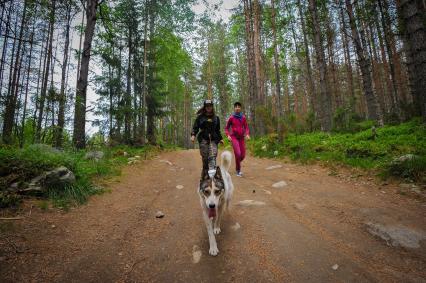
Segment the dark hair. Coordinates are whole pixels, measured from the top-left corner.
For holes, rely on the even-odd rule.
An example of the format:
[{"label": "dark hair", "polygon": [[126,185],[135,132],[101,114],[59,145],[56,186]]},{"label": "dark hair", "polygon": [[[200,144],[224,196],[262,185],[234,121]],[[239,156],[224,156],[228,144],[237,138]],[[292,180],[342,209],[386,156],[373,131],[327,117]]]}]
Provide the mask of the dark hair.
[{"label": "dark hair", "polygon": [[[198,115],[202,114],[206,114],[207,113],[206,109],[206,105],[202,105],[204,106],[198,110],[196,114]],[[212,114],[214,117],[215,113],[214,106],[211,104],[207,104],[212,106]]]},{"label": "dark hair", "polygon": [[234,103],[234,107],[238,106],[242,107],[242,104],[241,103],[237,101],[237,102]]}]

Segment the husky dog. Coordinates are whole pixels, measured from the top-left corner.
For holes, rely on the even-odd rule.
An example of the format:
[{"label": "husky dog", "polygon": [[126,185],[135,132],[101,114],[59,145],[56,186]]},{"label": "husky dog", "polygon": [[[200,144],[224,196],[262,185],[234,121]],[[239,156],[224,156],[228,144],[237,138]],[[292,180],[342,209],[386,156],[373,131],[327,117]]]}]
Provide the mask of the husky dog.
[{"label": "husky dog", "polygon": [[208,170],[204,170],[202,179],[200,181],[199,191],[201,205],[203,213],[203,217],[206,225],[208,234],[210,247],[209,250],[209,254],[213,256],[217,255],[219,251],[216,243],[215,234],[219,234],[221,231],[220,224],[223,212],[228,209],[234,188],[230,174],[228,172],[232,158],[232,154],[228,151],[224,151],[221,155],[221,165],[217,167],[214,175],[210,178]]}]

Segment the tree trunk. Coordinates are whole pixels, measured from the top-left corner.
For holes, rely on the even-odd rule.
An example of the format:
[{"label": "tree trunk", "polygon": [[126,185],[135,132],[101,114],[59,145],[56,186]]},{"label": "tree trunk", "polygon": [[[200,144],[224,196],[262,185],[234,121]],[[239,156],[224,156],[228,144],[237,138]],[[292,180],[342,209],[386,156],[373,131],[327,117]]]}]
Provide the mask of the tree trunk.
[{"label": "tree trunk", "polygon": [[190,119],[191,121],[191,106],[190,87],[190,83],[187,71],[184,76],[184,88],[185,86],[184,95],[184,142],[185,148],[189,149],[191,144],[190,140],[191,126]]},{"label": "tree trunk", "polygon": [[352,33],[352,37],[355,47],[362,75],[363,89],[367,104],[367,111],[368,119],[376,121],[379,125],[383,125],[383,121],[382,118],[373,89],[371,74],[371,62],[369,56],[365,52],[361,41],[364,37],[363,33],[359,34],[359,33],[355,19],[352,5],[350,0],[345,0],[347,11],[349,17],[350,25]]},{"label": "tree trunk", "polygon": [[133,49],[133,88],[134,89],[133,102],[134,107],[133,112],[133,141],[139,143],[140,139],[139,132],[139,116],[141,112],[140,105],[141,105],[140,100],[138,103],[138,98],[140,98],[141,89],[140,86],[141,80],[140,71],[140,67],[139,46],[140,40],[137,23],[135,23],[134,29],[135,39]]},{"label": "tree trunk", "polygon": [[[114,77],[114,74],[111,65],[108,65],[108,70],[109,84],[108,88],[109,92],[109,117],[109,143],[111,144],[113,140],[114,137],[113,132],[113,111],[114,107],[113,106],[113,99],[114,93],[113,84],[111,83]],[[115,48],[111,47],[113,56],[114,56],[114,49]]]},{"label": "tree trunk", "polygon": [[2,54],[1,58],[0,71],[0,101],[3,101],[2,91],[3,87],[4,71],[5,64],[7,52],[8,43],[8,39],[10,28],[10,22],[12,6],[12,1],[9,5],[8,14],[7,19],[5,25],[6,29],[4,38],[3,43]]},{"label": "tree trunk", "polygon": [[132,55],[132,31],[131,27],[128,27],[128,61],[126,78],[127,80],[126,88],[125,103],[125,126],[124,139],[126,144],[130,144],[131,142],[131,76],[132,72],[131,67],[132,59],[131,61]]},{"label": "tree trunk", "polygon": [[332,126],[331,111],[331,103],[329,86],[327,78],[327,68],[323,44],[322,34],[319,21],[317,8],[315,0],[309,0],[309,8],[312,20],[314,36],[314,43],[315,47],[317,64],[319,69],[320,79],[320,103],[319,118],[321,125],[322,131],[330,131]]},{"label": "tree trunk", "polygon": [[218,28],[217,48],[218,48],[218,57],[219,64],[218,69],[215,73],[218,71],[217,78],[217,87],[219,92],[220,108],[220,116],[222,121],[226,121],[227,117],[227,111],[229,108],[229,102],[227,89],[228,81],[228,72],[226,58],[226,31],[224,26],[220,25]]},{"label": "tree trunk", "polygon": [[415,115],[421,115],[426,123],[426,100],[425,96],[426,84],[426,5],[423,0],[396,0],[400,28],[402,32],[404,44],[404,50],[406,54],[410,90],[413,100]]},{"label": "tree trunk", "polygon": [[253,38],[253,29],[252,20],[251,5],[250,0],[244,0],[245,27],[246,43],[247,68],[248,83],[249,111],[249,118],[251,123],[253,127],[252,130],[252,134],[256,136],[256,130],[257,130],[255,126],[257,122],[256,111],[256,105],[257,105],[255,96],[256,94],[255,87],[256,89],[256,80],[254,64]]},{"label": "tree trunk", "polygon": [[79,149],[85,148],[86,143],[85,138],[86,109],[86,99],[88,80],[89,67],[91,47],[95,29],[96,19],[96,12],[99,4],[99,0],[86,0],[86,20],[87,24],[86,28],[82,54],[80,71],[77,85],[75,107],[74,124],[73,143],[76,148]]},{"label": "tree trunk", "polygon": [[280,142],[283,140],[283,131],[282,124],[281,120],[283,116],[282,110],[281,95],[281,89],[280,74],[279,65],[278,50],[277,37],[276,26],[276,22],[275,17],[276,19],[275,1],[271,0],[271,21],[273,37],[274,60],[275,83],[275,94],[277,99],[276,104],[277,102],[277,119],[278,117],[277,128],[278,138]]},{"label": "tree trunk", "polygon": [[399,99],[398,86],[395,68],[395,55],[396,51],[394,49],[395,44],[394,43],[394,38],[393,34],[391,30],[391,21],[388,10],[388,5],[387,0],[377,0],[380,13],[381,17],[382,27],[383,27],[385,43],[387,51],[389,67],[390,67],[390,72],[392,83],[392,92],[390,93],[391,97],[391,111],[399,115],[400,117]]},{"label": "tree trunk", "polygon": [[318,107],[318,103],[316,97],[316,95],[312,73],[312,68],[311,64],[310,53],[308,45],[306,26],[304,16],[304,12],[302,9],[302,5],[300,0],[298,0],[297,4],[301,21],[301,24],[303,36],[303,41],[305,49],[306,62],[307,80],[308,90],[310,101],[311,106],[314,113],[316,113],[319,117]]},{"label": "tree trunk", "polygon": [[[264,84],[263,71],[263,63],[261,49],[261,33],[260,29],[261,21],[261,9],[260,4],[258,0],[254,0],[253,5],[253,38],[254,60],[255,65],[256,85],[256,105],[260,106],[264,106],[265,96]],[[256,125],[258,134],[262,135],[265,134],[265,123],[262,116],[258,116]]]},{"label": "tree trunk", "polygon": [[[52,60],[51,73],[50,85],[48,93],[48,99],[47,104],[48,106],[50,102],[50,107],[47,108],[46,113],[46,120],[48,120],[49,109],[50,110],[51,114],[51,129],[55,130],[55,106],[56,94],[54,88],[54,72],[56,64],[56,62],[55,58],[57,58],[58,43],[59,41],[59,32],[58,34],[55,43],[56,43],[55,50]],[[43,137],[42,140],[45,138],[47,131],[44,131]],[[55,142],[55,131],[54,133],[53,140],[53,145]]]},{"label": "tree trunk", "polygon": [[374,17],[374,21],[377,32],[377,35],[379,43],[381,57],[383,68],[382,67],[384,74],[384,82],[386,83],[385,92],[386,92],[385,101],[386,106],[390,105],[390,107],[386,107],[386,111],[383,112],[388,112],[389,108],[391,109],[395,109],[396,104],[394,104],[393,97],[392,99],[393,93],[392,84],[390,76],[390,69],[386,54],[383,37],[384,32],[382,30],[379,23],[378,17],[377,13]]},{"label": "tree trunk", "polygon": [[213,99],[213,87],[212,70],[211,63],[212,59],[211,54],[211,46],[212,44],[210,40],[210,37],[208,37],[207,42],[207,98],[209,99]]},{"label": "tree trunk", "polygon": [[[15,35],[13,42],[12,51],[11,50],[9,69],[8,84],[8,88],[6,98],[7,99],[9,98],[12,92],[12,82],[14,69],[15,63],[14,65],[15,60],[15,54],[17,38]],[[15,20],[14,30],[14,34],[18,33],[17,32],[18,26],[18,16]],[[6,54],[7,56],[7,52],[6,50]],[[18,56],[18,55],[16,56],[17,58]]]},{"label": "tree trunk", "polygon": [[[156,143],[155,129],[155,125],[156,107],[157,107],[154,95],[154,88],[155,72],[155,50],[154,46],[150,46],[149,59],[149,63],[148,75],[151,80],[150,86],[146,95],[147,117],[147,139],[150,144],[155,145]],[[156,16],[157,2],[156,0],[151,0],[150,7],[150,14],[149,31],[151,43],[154,36],[155,20]]]},{"label": "tree trunk", "polygon": [[70,34],[71,14],[71,4],[67,8],[67,17],[66,21],[65,40],[64,52],[62,68],[61,87],[59,97],[58,121],[55,133],[55,147],[61,148],[63,143],[63,131],[65,123],[65,106],[66,98],[65,93],[66,83],[65,85],[66,79],[66,74],[68,63],[68,53],[70,40],[69,39]]},{"label": "tree trunk", "polygon": [[121,84],[122,72],[122,54],[123,48],[120,41],[119,46],[119,59],[117,75],[118,84],[116,86],[117,103],[118,103],[116,110],[116,128],[114,132],[115,136],[115,139],[120,142],[122,141],[121,133],[121,129],[123,122],[123,114],[122,116],[123,110],[122,88]]},{"label": "tree trunk", "polygon": [[[48,42],[49,35],[47,32],[47,42],[46,39],[46,32],[47,31],[43,30],[42,44],[40,50],[40,59],[38,68],[37,83],[35,99],[35,107],[33,115],[33,129],[34,133],[36,131],[37,119],[37,114],[39,106],[40,82],[43,82],[44,72],[46,63],[47,55],[46,57]],[[33,138],[33,143],[35,140],[35,135]],[[44,43],[46,43],[46,46],[44,46]]]},{"label": "tree trunk", "polygon": [[346,23],[343,11],[343,7],[340,7],[341,26],[342,40],[343,44],[345,61],[346,73],[348,84],[348,92],[350,96],[349,98],[350,100],[350,106],[352,111],[356,111],[355,110],[353,106],[353,101],[355,98],[354,86],[353,77],[353,70],[352,65],[349,48],[349,39],[348,39]]},{"label": "tree trunk", "polygon": [[24,30],[26,25],[27,1],[24,1],[23,14],[22,16],[20,29],[14,69],[13,71],[11,83],[9,86],[8,96],[6,98],[6,104],[4,116],[3,131],[3,142],[8,144],[12,143],[12,132],[14,124],[15,113],[17,100],[17,96],[19,83],[19,79],[21,63],[21,50],[23,39]]},{"label": "tree trunk", "polygon": [[133,65],[134,70],[133,77],[134,75],[133,84],[134,93],[133,96],[133,122],[133,141],[135,144],[135,142],[139,143],[140,139],[139,132],[139,114],[141,110],[140,107],[141,103],[137,100],[140,96],[140,71],[139,67],[140,63],[138,59],[136,54],[134,54],[133,59],[133,61],[137,60],[137,66],[135,62]]},{"label": "tree trunk", "polygon": [[[24,57],[26,49],[26,46],[23,46],[20,57],[20,62],[18,68],[18,72],[16,81],[16,85],[13,96],[15,100],[15,114],[13,120],[14,132],[14,136],[18,138],[19,141],[19,126],[18,128],[19,115],[21,104],[22,99],[23,87],[25,79],[25,75],[23,76],[21,81],[21,75],[22,67],[25,63],[24,62]],[[19,95],[19,100],[18,97],[18,93]]]},{"label": "tree trunk", "polygon": [[[369,56],[371,59],[371,64],[372,76],[376,92],[377,101],[380,108],[381,113],[386,113],[388,108],[385,99],[385,86],[384,84],[387,74],[383,74],[384,69],[380,67],[378,63],[379,61],[378,54],[374,40],[374,35],[373,30],[371,26],[371,21],[368,28],[363,27],[366,31],[366,35],[368,39],[368,43],[366,44],[366,48],[368,47]],[[364,26],[367,23],[363,23]]]},{"label": "tree trunk", "polygon": [[33,45],[34,31],[35,25],[34,23],[32,32],[30,38],[30,43],[29,60],[27,70],[27,77],[25,91],[25,95],[23,107],[25,108],[23,110],[22,121],[21,131],[20,144],[21,149],[25,143],[25,131],[24,133],[25,127],[27,107],[27,103],[29,86],[29,79],[31,67],[32,57]]},{"label": "tree trunk", "polygon": [[248,94],[248,87],[247,72],[247,68],[244,66],[246,65],[242,58],[244,53],[241,48],[241,47],[238,43],[236,47],[237,48],[237,52],[235,54],[235,61],[237,66],[237,70],[236,71],[238,75],[237,77],[238,79],[238,88],[237,93],[239,94],[238,97],[239,101],[244,105],[246,109],[249,109],[249,104],[247,96]]},{"label": "tree trunk", "polygon": [[40,142],[41,134],[42,123],[44,111],[44,106],[46,97],[48,80],[52,54],[53,44],[53,34],[54,30],[55,16],[56,0],[53,0],[51,9],[49,25],[49,44],[47,56],[47,62],[45,68],[44,76],[40,95],[39,100],[39,104],[37,124],[36,133],[36,142]]},{"label": "tree trunk", "polygon": [[139,124],[140,129],[140,133],[139,133],[141,140],[139,141],[143,144],[145,144],[145,128],[146,106],[146,102],[147,84],[146,86],[147,78],[147,55],[149,46],[148,43],[148,19],[149,15],[148,10],[149,12],[148,5],[148,0],[145,1],[145,6],[144,39],[144,46],[143,69],[143,83],[141,92],[140,103],[140,126]]},{"label": "tree trunk", "polygon": [[329,81],[332,81],[332,104],[333,108],[329,110],[333,113],[335,112],[337,108],[342,107],[342,101],[337,74],[337,69],[335,61],[335,44],[334,39],[335,41],[334,33],[331,21],[330,13],[327,13],[326,21],[327,37],[327,43],[328,63],[330,67],[329,69]]},{"label": "tree trunk", "polygon": [[[0,4],[1,10],[1,14],[0,19],[4,19],[3,18],[6,4],[3,0]],[[1,23],[0,28],[0,34],[2,34],[2,29],[3,25]]]},{"label": "tree trunk", "polygon": [[83,34],[84,24],[85,16],[83,12],[81,24],[82,29],[80,33],[79,39],[79,43],[78,47],[79,47],[78,51],[77,66],[77,81],[76,88],[77,90],[78,81],[78,77],[80,73],[81,58],[82,56],[81,52],[82,46]]}]

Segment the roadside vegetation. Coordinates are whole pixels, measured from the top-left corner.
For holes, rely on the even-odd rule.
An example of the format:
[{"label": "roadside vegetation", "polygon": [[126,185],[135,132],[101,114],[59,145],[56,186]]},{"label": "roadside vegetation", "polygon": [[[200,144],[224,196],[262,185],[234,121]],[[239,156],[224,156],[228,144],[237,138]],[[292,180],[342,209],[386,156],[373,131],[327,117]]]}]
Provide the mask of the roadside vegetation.
[{"label": "roadside vegetation", "polygon": [[326,133],[322,132],[304,133],[288,133],[282,142],[278,142],[278,136],[273,134],[253,140],[249,144],[251,151],[255,156],[275,158],[288,157],[293,160],[304,162],[320,161],[326,163],[330,162],[368,169],[376,169],[384,177],[393,176],[410,179],[417,182],[426,182],[425,176],[426,168],[426,125],[419,119],[414,119],[408,122],[397,125],[389,125],[372,130],[371,124],[365,122],[355,125],[362,130],[358,132],[342,132]]},{"label": "roadside vegetation", "polygon": [[[70,150],[59,150],[43,144],[33,144],[21,149],[14,147],[0,146],[0,208],[18,206],[23,199],[28,197],[51,201],[54,206],[65,208],[86,202],[89,196],[102,193],[103,189],[97,186],[97,179],[119,175],[123,165],[138,163],[142,160],[147,159],[165,148],[156,146],[132,147],[128,146],[104,147],[78,151]],[[31,181],[38,176],[48,171],[65,166],[74,176],[73,182],[57,185],[53,184],[42,190],[30,190],[26,189]]]}]

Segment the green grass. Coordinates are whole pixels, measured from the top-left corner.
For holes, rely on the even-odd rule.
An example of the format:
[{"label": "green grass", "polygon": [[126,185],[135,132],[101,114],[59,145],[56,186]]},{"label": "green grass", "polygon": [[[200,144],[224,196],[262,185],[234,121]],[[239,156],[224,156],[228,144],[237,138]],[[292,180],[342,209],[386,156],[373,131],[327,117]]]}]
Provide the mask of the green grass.
[{"label": "green grass", "polygon": [[[318,132],[302,134],[290,134],[286,136],[284,142],[278,143],[276,135],[271,135],[253,140],[249,143],[250,150],[255,156],[268,157],[272,158],[277,157],[289,157],[293,160],[298,160],[305,163],[313,161],[330,162],[338,163],[366,169],[378,169],[387,176],[396,176],[414,179],[417,181],[425,181],[424,178],[426,167],[426,128],[420,119],[415,119],[409,122],[394,126],[385,126],[377,129],[377,136],[374,140],[371,128],[355,133],[328,133]],[[392,162],[394,159],[407,154],[413,154],[417,157],[414,160],[405,162],[397,166]]]},{"label": "green grass", "polygon": [[[119,147],[95,149],[104,152],[104,158],[98,161],[84,159],[86,151],[60,151],[45,145],[33,145],[20,149],[13,147],[0,147],[0,207],[8,207],[20,205],[21,196],[5,192],[12,183],[19,182],[19,186],[23,186],[33,178],[46,171],[51,170],[59,166],[65,166],[73,172],[77,180],[74,184],[61,188],[49,188],[42,197],[50,200],[54,206],[66,209],[72,206],[81,204],[86,202],[89,196],[103,192],[103,190],[95,186],[95,179],[110,176],[119,175],[121,171],[121,167],[127,164],[129,157],[138,155],[143,159],[147,159],[160,150],[169,149],[168,147],[159,148],[150,146],[138,147],[119,146]],[[126,156],[122,155],[125,151],[129,154]]]}]

